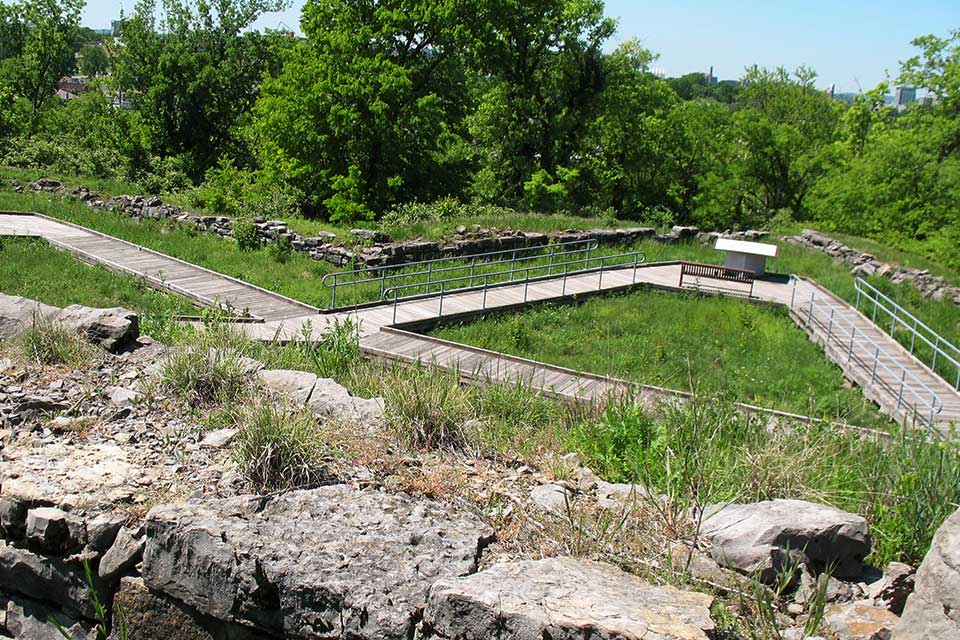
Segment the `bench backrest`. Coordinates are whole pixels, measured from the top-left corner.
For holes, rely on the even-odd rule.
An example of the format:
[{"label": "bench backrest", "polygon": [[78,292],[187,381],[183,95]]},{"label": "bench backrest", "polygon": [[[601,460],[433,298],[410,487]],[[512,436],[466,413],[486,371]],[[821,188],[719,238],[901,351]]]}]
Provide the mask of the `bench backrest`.
[{"label": "bench backrest", "polygon": [[713,264],[683,261],[681,264],[681,282],[685,276],[689,276],[714,279],[731,282],[750,284],[752,285],[757,277],[753,271],[729,267]]}]

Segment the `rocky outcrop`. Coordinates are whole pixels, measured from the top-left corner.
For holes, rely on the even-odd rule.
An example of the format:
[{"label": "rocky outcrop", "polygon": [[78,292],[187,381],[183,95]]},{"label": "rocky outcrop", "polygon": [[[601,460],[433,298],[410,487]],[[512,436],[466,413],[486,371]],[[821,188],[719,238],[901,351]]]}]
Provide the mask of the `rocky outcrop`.
[{"label": "rocky outcrop", "polygon": [[56,323],[81,335],[88,341],[112,352],[116,352],[132,344],[139,337],[139,325],[137,313],[121,308],[101,309],[75,305],[60,309],[25,298],[0,294],[0,338],[9,338],[32,326],[37,320]]},{"label": "rocky outcrop", "polygon": [[43,304],[33,300],[17,296],[11,296],[0,293],[0,339],[8,339],[18,334],[38,320],[43,321],[50,319],[58,312],[58,308]]},{"label": "rocky outcrop", "polygon": [[146,586],[177,599],[212,617],[291,637],[335,637],[401,639],[412,637],[430,585],[440,578],[465,575],[475,570],[478,554],[493,532],[476,517],[427,501],[338,485],[309,490],[300,490],[273,497],[249,497],[154,507],[147,516],[143,575]]},{"label": "rocky outcrop", "polygon": [[344,387],[332,379],[319,377],[311,373],[292,370],[264,370],[257,372],[258,379],[265,387],[285,397],[296,404],[305,406],[318,417],[369,426],[378,426],[385,423],[383,398],[364,399],[352,396]]},{"label": "rocky outcrop", "polygon": [[935,638],[960,638],[960,509],[944,522],[936,532],[930,547],[915,576],[915,591],[907,600],[900,623],[895,629],[894,638],[898,640],[917,640]]},{"label": "rocky outcrop", "polygon": [[784,241],[823,252],[851,266],[853,275],[863,277],[876,276],[888,278],[895,283],[908,283],[918,290],[923,296],[935,300],[951,300],[960,306],[960,287],[951,285],[941,276],[933,276],[928,270],[903,267],[899,265],[879,261],[871,254],[857,250],[838,241],[825,234],[811,230],[804,230],[800,235],[784,237]]},{"label": "rocky outcrop", "polygon": [[116,352],[132,344],[139,337],[139,321],[136,312],[121,308],[92,308],[79,305],[72,305],[65,308],[56,315],[54,320],[84,336],[88,341],[112,352]]},{"label": "rocky outcrop", "polygon": [[712,557],[722,565],[745,574],[759,573],[762,580],[772,581],[789,556],[819,570],[831,566],[835,576],[842,578],[857,578],[862,572],[864,558],[870,553],[871,543],[865,518],[828,506],[797,500],[777,500],[748,504],[732,504],[707,507],[700,534],[710,544]]},{"label": "rocky outcrop", "polygon": [[528,640],[538,638],[569,639],[606,638],[676,640],[706,640],[714,625],[709,611],[713,598],[706,594],[650,585],[611,566],[568,558],[550,558],[541,560],[497,564],[486,570],[466,577],[441,579],[431,589],[424,619],[427,636],[463,640]]}]

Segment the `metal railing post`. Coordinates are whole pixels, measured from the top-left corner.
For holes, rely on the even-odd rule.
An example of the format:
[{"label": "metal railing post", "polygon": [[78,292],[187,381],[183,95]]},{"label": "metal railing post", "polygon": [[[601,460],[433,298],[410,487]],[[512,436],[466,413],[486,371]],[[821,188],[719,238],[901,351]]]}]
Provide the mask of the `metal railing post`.
[{"label": "metal railing post", "polygon": [[638,257],[636,254],[634,257],[634,261],[632,279],[632,284],[636,284],[637,273],[638,265]]},{"label": "metal railing post", "polygon": [[331,292],[331,308],[336,308],[336,301],[337,279],[337,274],[333,274],[333,284]]},{"label": "metal railing post", "polygon": [[482,311],[486,311],[486,304],[488,284],[488,276],[484,275],[483,295],[482,300]]},{"label": "metal railing post", "polygon": [[524,295],[523,302],[526,303],[528,296],[529,274],[529,267],[527,267],[525,271],[524,286]]},{"label": "metal railing post", "polygon": [[897,403],[895,410],[899,410],[902,400],[903,392],[904,388],[906,371],[904,370],[901,375],[900,387],[899,389]]},{"label": "metal railing post", "polygon": [[428,265],[427,277],[426,288],[426,293],[429,294],[430,292],[430,287],[432,279],[433,263],[431,261]]},{"label": "metal railing post", "polygon": [[795,303],[796,292],[797,286],[797,281],[796,277],[792,277],[792,288],[790,306],[791,311],[794,307]]},{"label": "metal railing post", "polygon": [[442,313],[444,294],[445,286],[445,282],[441,280],[440,285],[440,291],[438,313],[438,318],[442,318]]},{"label": "metal railing post", "polygon": [[854,343],[855,338],[856,326],[853,324],[852,329],[850,343],[848,354],[848,363],[852,358],[852,354]]},{"label": "metal railing post", "polygon": [[829,344],[832,333],[832,328],[835,309],[831,308],[828,327],[828,331],[827,342]]},{"label": "metal railing post", "polygon": [[873,367],[873,371],[872,371],[870,384],[871,386],[874,384],[876,377],[876,373],[879,360],[879,345],[876,350],[874,360]]},{"label": "metal railing post", "polygon": [[396,324],[397,312],[397,307],[399,299],[397,292],[394,292],[393,318],[392,323],[392,324]]},{"label": "metal railing post", "polygon": [[602,290],[602,281],[604,266],[604,259],[602,256],[600,259],[600,268],[598,282],[598,291]]},{"label": "metal railing post", "polygon": [[896,308],[895,306],[891,315],[891,324],[890,335],[894,337],[895,328],[897,319],[896,312]]}]

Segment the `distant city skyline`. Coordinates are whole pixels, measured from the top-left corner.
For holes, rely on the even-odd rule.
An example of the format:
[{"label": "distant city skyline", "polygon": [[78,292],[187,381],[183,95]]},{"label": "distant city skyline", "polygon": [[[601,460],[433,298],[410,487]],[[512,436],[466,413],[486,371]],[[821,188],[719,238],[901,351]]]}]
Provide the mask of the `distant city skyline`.
[{"label": "distant city skyline", "polygon": [[[838,94],[870,90],[889,75],[892,81],[899,72],[900,62],[917,53],[910,40],[929,33],[944,36],[952,29],[960,28],[960,3],[917,0],[907,3],[890,0],[837,2],[817,0],[768,3],[745,0],[708,1],[676,0],[656,3],[633,0],[606,0],[606,15],[619,19],[618,31],[608,44],[608,51],[634,37],[661,57],[653,64],[669,76],[708,71],[712,64],[715,76],[721,80],[740,79],[746,67],[754,63],[771,69],[782,65],[790,71],[803,64],[817,71],[817,86],[825,89],[835,83]],[[92,28],[106,28],[122,9],[132,11],[135,2],[129,0],[122,3],[90,0],[84,10],[83,24]],[[254,26],[258,28],[278,28],[284,25],[300,34],[299,17],[304,0],[296,0],[288,10],[263,16]]]}]

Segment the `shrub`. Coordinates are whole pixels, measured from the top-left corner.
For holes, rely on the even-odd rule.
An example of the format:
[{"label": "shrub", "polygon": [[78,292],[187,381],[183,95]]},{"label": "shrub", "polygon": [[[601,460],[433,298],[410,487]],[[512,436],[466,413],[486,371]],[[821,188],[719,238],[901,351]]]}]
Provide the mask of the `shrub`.
[{"label": "shrub", "polygon": [[261,492],[287,489],[300,487],[321,481],[324,476],[323,460],[326,450],[317,432],[315,417],[302,411],[290,412],[283,406],[264,402],[245,407],[241,410],[238,421],[239,429],[233,455],[241,473]]},{"label": "shrub", "polygon": [[292,248],[290,240],[287,236],[279,236],[268,244],[268,252],[271,258],[276,262],[282,264],[287,262],[292,252]]},{"label": "shrub", "polygon": [[231,349],[208,345],[206,340],[201,340],[177,349],[169,356],[163,366],[161,375],[163,386],[172,390],[193,405],[199,405],[235,399],[245,387],[247,377],[239,355]]},{"label": "shrub", "polygon": [[233,236],[237,243],[240,251],[251,251],[260,248],[260,240],[256,226],[251,219],[240,219],[233,222]]},{"label": "shrub", "polygon": [[63,364],[77,366],[90,362],[94,357],[96,349],[75,332],[53,321],[45,319],[40,316],[35,316],[32,323],[16,338],[19,349],[24,356],[40,364],[47,365]]}]

